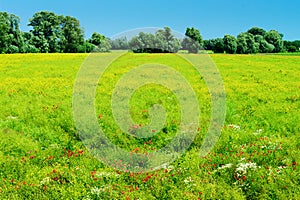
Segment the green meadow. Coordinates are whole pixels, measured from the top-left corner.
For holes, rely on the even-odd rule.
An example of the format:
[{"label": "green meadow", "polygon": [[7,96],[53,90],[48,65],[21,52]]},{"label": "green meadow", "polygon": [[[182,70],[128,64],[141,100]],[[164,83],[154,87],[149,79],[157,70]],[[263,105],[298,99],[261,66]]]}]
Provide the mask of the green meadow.
[{"label": "green meadow", "polygon": [[141,54],[127,53],[111,64],[98,82],[95,100],[96,115],[99,125],[107,136],[114,144],[135,154],[144,154],[155,152],[168,144],[177,133],[180,122],[180,104],[173,93],[165,87],[153,84],[142,86],[135,91],[129,102],[130,114],[135,123],[132,127],[133,131],[150,123],[150,107],[156,104],[163,105],[167,114],[162,130],[153,130],[153,137],[138,139],[122,131],[115,122],[111,109],[111,97],[114,88],[120,78],[135,67],[148,62],[156,62],[172,67],[188,81],[198,98],[200,115],[198,131],[194,141],[185,153],[176,160],[160,169],[145,173],[136,173],[117,170],[96,159],[81,141],[73,118],[72,101],[73,89],[77,73],[88,54],[28,54],[0,55],[0,199],[184,199],[300,199],[300,138],[300,54],[286,54],[278,55],[272,54],[242,55],[210,54],[222,77],[226,93],[226,117],[219,139],[210,153],[205,156],[200,156],[199,151],[209,125],[211,116],[210,95],[202,76],[187,62],[176,54]]}]

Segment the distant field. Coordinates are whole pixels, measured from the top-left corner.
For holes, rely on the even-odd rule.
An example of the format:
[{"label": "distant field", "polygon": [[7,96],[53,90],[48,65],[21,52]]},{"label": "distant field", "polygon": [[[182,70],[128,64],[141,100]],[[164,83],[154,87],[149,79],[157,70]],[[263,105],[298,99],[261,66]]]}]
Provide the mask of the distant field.
[{"label": "distant field", "polygon": [[300,199],[300,152],[300,111],[300,54],[264,55],[233,55],[211,54],[211,57],[217,66],[223,79],[227,97],[227,109],[225,122],[220,139],[210,154],[205,157],[199,157],[199,150],[209,124],[210,110],[209,93],[201,77],[192,66],[174,54],[138,54],[128,53],[113,63],[98,84],[96,100],[97,117],[100,125],[112,142],[134,153],[144,153],[155,151],[168,143],[176,133],[180,120],[179,103],[173,94],[164,87],[152,85],[142,87],[134,93],[130,102],[130,113],[137,124],[149,124],[149,109],[151,105],[158,103],[164,106],[168,114],[164,128],[151,139],[137,140],[123,133],[114,122],[110,106],[110,98],[115,85],[121,76],[136,66],[151,60],[173,67],[188,80],[196,93],[201,111],[201,115],[198,135],[186,154],[163,169],[145,174],[141,173],[120,172],[110,168],[93,157],[78,138],[72,115],[72,92],[76,75],[87,54],[30,54],[0,55],[0,199],[166,199]]}]

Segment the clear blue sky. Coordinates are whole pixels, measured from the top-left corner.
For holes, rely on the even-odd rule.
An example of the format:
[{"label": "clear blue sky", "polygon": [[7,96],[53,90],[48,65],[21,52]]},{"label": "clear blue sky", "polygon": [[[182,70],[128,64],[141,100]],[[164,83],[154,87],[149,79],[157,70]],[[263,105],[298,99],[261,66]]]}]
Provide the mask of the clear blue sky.
[{"label": "clear blue sky", "polygon": [[168,26],[172,29],[184,33],[186,28],[192,26],[199,29],[204,39],[222,37],[226,34],[230,34],[235,36],[239,33],[245,31],[254,26],[258,26],[267,30],[274,29],[284,34],[284,39],[289,40],[293,40],[300,39],[300,1],[298,0],[195,0],[190,1],[184,0],[118,0],[64,0],[60,1],[48,0],[0,0],[0,11],[4,11],[18,15],[21,19],[21,28],[24,32],[31,29],[27,26],[29,18],[31,18],[35,12],[43,10],[52,11],[58,14],[68,15],[73,16],[80,20],[82,28],[84,28],[86,37],[90,37],[93,32],[98,32],[110,37],[123,31],[135,28],[148,27],[161,27]]}]

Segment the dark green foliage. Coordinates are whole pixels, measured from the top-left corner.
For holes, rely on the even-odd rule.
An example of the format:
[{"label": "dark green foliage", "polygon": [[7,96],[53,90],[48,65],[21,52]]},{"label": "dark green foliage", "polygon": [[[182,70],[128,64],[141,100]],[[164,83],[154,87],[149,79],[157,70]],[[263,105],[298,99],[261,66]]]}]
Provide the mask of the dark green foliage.
[{"label": "dark green foliage", "polygon": [[85,52],[84,47],[84,35],[83,31],[80,27],[80,22],[76,18],[68,16],[65,17],[63,16],[60,17],[61,23],[61,27],[63,35],[63,39],[62,42],[61,47],[63,51],[64,52],[68,53]]},{"label": "dark green foliage", "polygon": [[296,52],[297,50],[297,48],[295,46],[291,45],[287,47],[287,51],[290,52]]},{"label": "dark green foliage", "polygon": [[275,48],[274,45],[273,45],[269,43],[265,40],[262,40],[260,43],[260,52],[263,53],[269,53],[273,52]]},{"label": "dark green foliage", "polygon": [[266,32],[264,29],[256,27],[252,27],[254,28],[249,29],[247,32],[255,36],[257,35],[264,36]]},{"label": "dark green foliage", "polygon": [[212,49],[214,53],[224,53],[225,49],[224,51],[224,43],[222,38],[217,38],[216,41],[216,43]]},{"label": "dark green foliage", "polygon": [[206,50],[211,50],[217,53],[228,53],[232,54],[237,53],[243,54],[262,53],[295,52],[300,50],[300,40],[292,41],[282,41],[283,35],[275,30],[267,31],[258,27],[253,27],[244,33],[240,33],[236,39],[234,36],[226,35],[222,38],[203,40],[199,30],[192,27],[188,27],[185,33],[186,37],[181,40],[175,38],[169,27],[159,30],[155,34],[141,33],[134,37],[129,42],[125,36],[114,40],[109,39],[99,33],[94,33],[90,39],[84,41],[84,32],[80,25],[79,19],[69,16],[58,15],[52,12],[45,11],[41,11],[34,14],[27,24],[33,28],[28,32],[21,32],[19,28],[20,19],[16,15],[5,12],[0,12],[0,53],[56,53],[54,52],[67,53],[102,52],[107,52],[111,49],[130,49],[134,52],[163,53],[177,52],[181,48],[191,53],[197,53],[202,48]]},{"label": "dark green foliage", "polygon": [[233,36],[229,35],[225,35],[223,39],[224,44],[224,48],[225,52],[231,54],[235,54],[237,50],[237,39]]},{"label": "dark green foliage", "polygon": [[284,36],[277,31],[273,30],[270,31],[266,33],[265,33],[264,37],[267,42],[271,44],[275,47],[273,51],[275,53],[282,52],[284,49],[282,37]]},{"label": "dark green foliage", "polygon": [[198,51],[202,48],[203,44],[203,40],[199,30],[194,28],[195,27],[189,28],[189,26],[186,30],[185,34],[187,37],[183,39],[182,44],[183,49],[188,50],[189,53],[198,53]]},{"label": "dark green foliage", "polygon": [[34,43],[37,48],[39,48],[39,51],[43,53],[50,53],[59,52],[62,50],[61,47],[61,43],[59,43],[63,40],[63,36],[62,31],[60,25],[60,17],[58,16],[54,13],[52,12],[42,11],[34,14],[32,18],[29,21],[31,22],[27,25],[34,27],[31,31],[35,37],[34,38]]},{"label": "dark green foliage", "polygon": [[7,13],[8,12],[0,12],[0,53],[16,53],[23,52],[24,50],[24,43],[21,31],[20,32],[19,27],[20,19],[16,15]]},{"label": "dark green foliage", "polygon": [[88,42],[85,42],[84,46],[85,50],[85,52],[89,53],[93,51],[97,46]]},{"label": "dark green foliage", "polygon": [[216,38],[218,39],[214,39],[204,40],[203,43],[203,48],[206,50],[213,50],[215,45],[216,45],[216,43],[220,41],[220,38]]},{"label": "dark green foliage", "polygon": [[299,51],[300,45],[300,41],[298,40],[299,41],[295,40],[297,41],[284,41],[284,47],[285,51],[290,52],[295,52]]},{"label": "dark green foliage", "polygon": [[96,52],[109,52],[111,48],[111,46],[109,40],[103,35],[99,33],[94,32],[92,35],[91,40],[90,38],[87,42],[96,46],[94,47],[93,51]]},{"label": "dark green foliage", "polygon": [[256,53],[259,51],[259,44],[255,42],[254,37],[251,33],[246,32],[244,33],[240,33],[237,38],[237,53],[243,54],[247,54]]},{"label": "dark green foliage", "polygon": [[194,28],[194,27],[190,28],[187,28],[185,34],[188,37],[192,39],[197,42],[199,42],[197,43],[201,46],[203,46],[203,40],[199,30]]}]

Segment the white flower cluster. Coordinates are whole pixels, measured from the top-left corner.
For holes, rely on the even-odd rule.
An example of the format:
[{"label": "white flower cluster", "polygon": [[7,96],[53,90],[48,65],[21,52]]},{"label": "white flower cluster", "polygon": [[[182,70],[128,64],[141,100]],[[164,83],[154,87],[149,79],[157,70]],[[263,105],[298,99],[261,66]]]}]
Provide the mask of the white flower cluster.
[{"label": "white flower cluster", "polygon": [[166,163],[165,163],[160,166],[155,167],[153,170],[166,169],[169,171],[173,170],[174,168],[174,166],[170,165],[169,165]]},{"label": "white flower cluster", "polygon": [[239,163],[237,166],[236,171],[239,175],[239,173],[242,174],[246,174],[248,169],[254,169],[254,170],[258,167],[256,163],[248,162],[250,163]]},{"label": "white flower cluster", "polygon": [[253,134],[256,135],[262,134],[260,133],[264,130],[261,129],[256,130]]},{"label": "white flower cluster", "polygon": [[40,186],[46,185],[45,184],[50,182],[51,181],[50,177],[48,177],[44,178],[41,182],[40,180]]},{"label": "white flower cluster", "polygon": [[184,181],[185,184],[187,184],[194,181],[193,180],[191,177],[187,177]]},{"label": "white flower cluster", "polygon": [[117,177],[118,176],[120,175],[116,173],[106,172],[97,172],[95,175],[95,177],[99,178],[103,177],[107,177],[112,176],[112,175]]},{"label": "white flower cluster", "polygon": [[94,187],[90,189],[92,190],[89,192],[93,195],[95,195],[99,196],[100,194],[103,190],[102,188]]},{"label": "white flower cluster", "polygon": [[189,186],[187,187],[196,186],[196,184],[195,184],[193,179],[190,177],[186,177],[188,178],[184,179],[184,183],[187,185]]},{"label": "white flower cluster", "polygon": [[269,142],[269,143],[270,144],[261,146],[261,150],[262,149],[272,150],[279,149],[276,143],[272,144],[274,143]]},{"label": "white flower cluster", "polygon": [[281,174],[283,168],[284,169],[288,167],[284,166],[279,166],[277,172],[279,174]]}]

